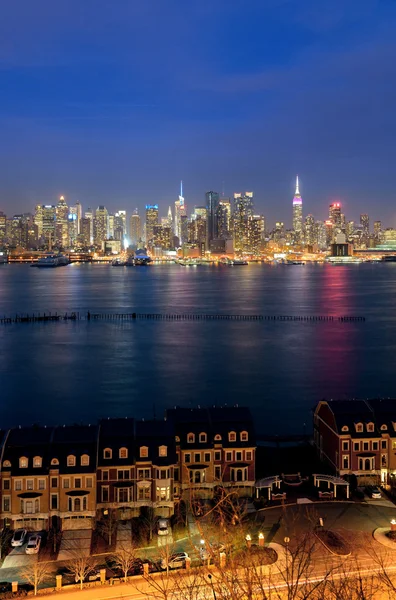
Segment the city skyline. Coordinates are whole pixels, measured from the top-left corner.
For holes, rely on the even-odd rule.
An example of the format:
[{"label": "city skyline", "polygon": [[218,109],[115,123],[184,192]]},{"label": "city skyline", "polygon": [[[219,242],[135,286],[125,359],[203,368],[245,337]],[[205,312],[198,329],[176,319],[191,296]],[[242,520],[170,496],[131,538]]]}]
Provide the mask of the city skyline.
[{"label": "city skyline", "polygon": [[[393,68],[396,51],[393,32],[396,24],[395,2],[366,0],[348,5],[340,0],[318,4],[315,0],[224,3],[161,3],[154,0],[146,6],[121,0],[111,12],[105,2],[94,7],[88,2],[55,3],[39,0],[34,7],[25,0],[5,7],[2,16],[2,91],[0,106],[2,132],[0,194],[2,209],[8,214],[22,212],[38,202],[51,203],[61,195],[89,206],[106,205],[111,211],[122,205],[131,212],[137,205],[142,213],[145,203],[170,205],[179,179],[185,180],[185,196],[190,205],[201,205],[205,190],[254,190],[257,208],[271,223],[278,219],[288,222],[290,213],[287,199],[293,193],[295,172],[301,176],[305,212],[320,216],[317,208],[339,200],[354,219],[360,213],[371,213],[375,202],[376,218],[395,226],[393,165],[396,159],[392,133],[395,126]],[[237,32],[247,32],[249,44],[239,44]]]}]

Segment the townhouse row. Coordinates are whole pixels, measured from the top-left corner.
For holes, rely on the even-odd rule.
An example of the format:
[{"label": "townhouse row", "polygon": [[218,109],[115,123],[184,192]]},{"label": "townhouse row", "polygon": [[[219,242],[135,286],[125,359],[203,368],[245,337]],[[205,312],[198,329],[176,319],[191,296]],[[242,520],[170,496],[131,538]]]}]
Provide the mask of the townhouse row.
[{"label": "townhouse row", "polygon": [[208,408],[206,409],[187,409],[177,408],[167,411],[165,419],[141,421],[131,418],[102,420],[95,425],[81,425],[49,427],[36,426],[3,431],[0,438],[1,516],[3,525],[14,528],[23,527],[38,530],[54,527],[58,529],[91,528],[96,520],[110,512],[122,520],[138,516],[144,507],[150,507],[156,516],[171,516],[179,500],[211,499],[219,487],[234,488],[240,496],[250,497],[254,494],[256,442],[250,410],[243,407]]},{"label": "townhouse row", "polygon": [[365,485],[369,484],[396,485],[396,399],[375,399],[373,400],[336,400],[319,402],[314,413],[314,442],[320,457],[330,465],[335,473],[341,476],[356,477],[358,485]]}]

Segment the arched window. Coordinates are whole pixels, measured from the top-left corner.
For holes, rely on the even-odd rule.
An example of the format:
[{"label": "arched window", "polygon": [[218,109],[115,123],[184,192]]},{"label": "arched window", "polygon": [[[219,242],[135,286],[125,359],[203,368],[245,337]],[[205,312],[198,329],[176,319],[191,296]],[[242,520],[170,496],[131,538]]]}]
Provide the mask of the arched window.
[{"label": "arched window", "polygon": [[358,423],[355,425],[356,431],[357,432],[363,432],[363,425],[362,423]]},{"label": "arched window", "polygon": [[20,457],[19,462],[19,467],[22,468],[27,468],[28,466],[28,458],[26,457]]},{"label": "arched window", "polygon": [[180,441],[180,437],[179,436],[175,436],[175,440],[178,444]]},{"label": "arched window", "polygon": [[112,450],[109,448],[105,448],[103,452],[104,459],[111,459],[112,457]]},{"label": "arched window", "polygon": [[374,432],[374,423],[371,422],[367,424],[367,431],[370,432]]},{"label": "arched window", "polygon": [[33,467],[36,468],[41,468],[42,466],[42,458],[39,456],[35,456],[33,460]]},{"label": "arched window", "polygon": [[72,467],[76,465],[76,457],[73,455],[68,455],[67,458],[67,466]]},{"label": "arched window", "polygon": [[166,457],[167,455],[167,446],[163,445],[159,447],[159,456],[162,457]]},{"label": "arched window", "polygon": [[140,458],[148,458],[148,448],[147,446],[144,446],[140,447]]},{"label": "arched window", "polygon": [[194,483],[199,483],[201,482],[201,478],[200,471],[195,471],[195,476]]},{"label": "arched window", "polygon": [[187,443],[194,443],[195,441],[195,434],[193,433],[188,433],[187,438]]},{"label": "arched window", "polygon": [[371,462],[370,458],[366,458],[365,461],[365,470],[371,470]]},{"label": "arched window", "polygon": [[202,431],[199,435],[199,442],[202,443],[206,443],[207,441],[207,434],[203,432]]},{"label": "arched window", "polygon": [[84,466],[88,466],[90,461],[89,455],[85,454],[81,456],[81,465]]},{"label": "arched window", "polygon": [[229,442],[235,442],[236,440],[236,432],[234,431],[230,431],[232,432],[229,432],[228,436]]},{"label": "arched window", "polygon": [[349,431],[349,427],[344,425],[341,430],[343,432],[347,432]]},{"label": "arched window", "polygon": [[246,431],[242,431],[240,434],[240,440],[244,442],[248,441],[248,432]]},{"label": "arched window", "polygon": [[214,440],[217,441],[221,441],[222,439],[222,438],[220,434],[216,434],[214,437]]},{"label": "arched window", "polygon": [[388,425],[385,424],[381,425],[381,429],[382,431],[386,431],[387,430],[387,426]]},{"label": "arched window", "polygon": [[53,458],[51,461],[51,465],[56,466],[54,465],[59,465],[59,460],[57,458]]},{"label": "arched window", "polygon": [[119,449],[119,458],[124,459],[128,458],[128,449],[125,447],[123,447]]},{"label": "arched window", "polygon": [[3,468],[11,468],[11,462],[9,460],[5,460],[3,463]]},{"label": "arched window", "polygon": [[74,499],[74,511],[80,511],[81,509],[81,501],[78,497]]},{"label": "arched window", "polygon": [[236,481],[243,481],[243,470],[241,469],[237,469],[236,472]]}]

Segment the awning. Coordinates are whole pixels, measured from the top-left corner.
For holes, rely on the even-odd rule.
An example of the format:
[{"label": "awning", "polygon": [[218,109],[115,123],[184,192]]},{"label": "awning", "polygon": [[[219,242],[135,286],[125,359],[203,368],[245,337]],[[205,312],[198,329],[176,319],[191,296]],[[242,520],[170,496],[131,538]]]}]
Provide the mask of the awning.
[{"label": "awning", "polygon": [[187,468],[192,469],[204,469],[209,467],[209,465],[203,464],[189,464],[188,463]]},{"label": "awning", "polygon": [[38,498],[42,496],[42,493],[32,492],[24,492],[18,495],[19,498],[27,499],[31,499]]},{"label": "awning", "polygon": [[113,487],[118,488],[126,488],[133,487],[134,483],[133,482],[123,481],[118,481],[114,483],[113,482]]},{"label": "awning", "polygon": [[89,494],[90,493],[89,491],[81,490],[72,490],[74,491],[66,492],[67,497],[68,496],[75,497],[85,496]]},{"label": "awning", "polygon": [[239,468],[237,467],[244,468],[250,466],[250,463],[243,463],[237,462],[239,463],[231,463],[229,466],[233,468]]},{"label": "awning", "polygon": [[376,455],[372,453],[366,452],[362,452],[364,453],[360,453],[356,454],[357,457],[374,458]]}]

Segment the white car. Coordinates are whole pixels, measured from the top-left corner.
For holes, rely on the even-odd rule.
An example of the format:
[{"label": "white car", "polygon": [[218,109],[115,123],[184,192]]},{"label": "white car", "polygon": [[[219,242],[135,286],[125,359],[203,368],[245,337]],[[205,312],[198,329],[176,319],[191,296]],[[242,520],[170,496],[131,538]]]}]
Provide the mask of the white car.
[{"label": "white car", "polygon": [[25,544],[27,534],[27,530],[25,529],[19,529],[15,531],[11,541],[11,546],[14,547],[18,547],[23,546],[24,542]]},{"label": "white car", "polygon": [[185,552],[179,552],[170,556],[168,561],[163,557],[160,565],[162,570],[166,570],[167,566],[170,569],[184,568],[186,564],[186,560],[190,556]]},{"label": "white car", "polygon": [[26,554],[37,554],[39,551],[41,543],[41,536],[36,534],[32,536],[31,536],[26,547]]},{"label": "white car", "polygon": [[158,526],[157,531],[158,535],[168,535],[169,533],[169,523],[168,519],[164,518],[160,518],[158,521]]}]

